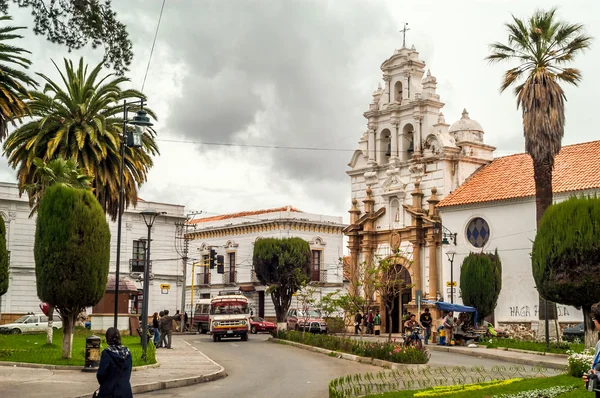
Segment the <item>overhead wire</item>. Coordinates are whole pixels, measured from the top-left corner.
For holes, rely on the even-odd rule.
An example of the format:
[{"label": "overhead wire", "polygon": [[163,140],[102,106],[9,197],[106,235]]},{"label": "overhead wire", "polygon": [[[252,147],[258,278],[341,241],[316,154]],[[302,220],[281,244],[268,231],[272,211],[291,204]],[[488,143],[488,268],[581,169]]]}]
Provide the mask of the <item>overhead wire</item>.
[{"label": "overhead wire", "polygon": [[151,63],[151,61],[156,42],[159,29],[162,18],[163,13],[166,1],[167,0],[163,0],[155,33],[150,53],[147,66],[140,91],[144,91],[145,84]]}]

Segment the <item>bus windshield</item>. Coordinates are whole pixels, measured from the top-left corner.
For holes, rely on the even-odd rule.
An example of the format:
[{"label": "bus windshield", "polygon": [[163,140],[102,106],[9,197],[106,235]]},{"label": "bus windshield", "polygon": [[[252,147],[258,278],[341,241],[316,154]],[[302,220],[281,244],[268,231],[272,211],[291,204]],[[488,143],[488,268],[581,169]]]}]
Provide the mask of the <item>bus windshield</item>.
[{"label": "bus windshield", "polygon": [[244,302],[234,301],[227,301],[225,302],[217,302],[211,304],[211,315],[237,314],[245,314],[249,313],[249,309],[248,304]]}]

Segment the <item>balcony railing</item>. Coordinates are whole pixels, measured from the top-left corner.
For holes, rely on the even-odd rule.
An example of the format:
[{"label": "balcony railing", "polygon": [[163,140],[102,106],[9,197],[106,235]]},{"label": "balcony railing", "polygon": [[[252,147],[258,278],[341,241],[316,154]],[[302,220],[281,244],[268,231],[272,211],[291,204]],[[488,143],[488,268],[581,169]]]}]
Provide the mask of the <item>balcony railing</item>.
[{"label": "balcony railing", "polygon": [[205,286],[210,285],[211,278],[211,274],[209,273],[197,273],[196,276],[196,284],[200,286],[203,285]]},{"label": "balcony railing", "polygon": [[236,284],[237,282],[237,271],[233,270],[235,271],[227,271],[223,273],[223,284]]},{"label": "balcony railing", "polygon": [[327,281],[327,270],[323,268],[318,268],[320,269],[312,269],[311,274],[311,282],[326,283]]},{"label": "balcony railing", "polygon": [[[145,259],[130,259],[129,262],[130,273],[143,273],[145,268]],[[152,260],[150,260],[150,269],[149,271],[151,274],[152,270]]]}]

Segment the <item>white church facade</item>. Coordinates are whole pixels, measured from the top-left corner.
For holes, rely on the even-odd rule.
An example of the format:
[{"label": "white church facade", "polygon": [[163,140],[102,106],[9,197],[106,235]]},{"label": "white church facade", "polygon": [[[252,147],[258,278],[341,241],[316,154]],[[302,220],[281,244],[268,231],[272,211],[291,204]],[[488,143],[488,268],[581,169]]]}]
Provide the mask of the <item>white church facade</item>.
[{"label": "white church facade", "polygon": [[[454,280],[460,281],[460,264],[470,252],[494,252],[497,248],[502,264],[502,288],[494,315],[495,322],[503,326],[511,324],[530,324],[538,319],[539,312],[538,297],[532,274],[530,254],[536,231],[535,210],[535,190],[532,161],[529,155],[525,153],[497,158],[448,195],[438,205],[438,210],[446,227],[457,233],[457,243],[454,264]],[[600,140],[565,146],[556,157],[553,175],[553,202],[557,203],[574,195],[600,195]],[[572,307],[557,304],[557,316],[560,323],[579,323],[583,321],[582,312]],[[450,281],[450,266],[444,268],[443,280]],[[457,288],[456,300],[461,304],[460,284]]]},{"label": "white church facade", "polygon": [[[371,263],[376,257],[384,257],[399,249],[405,258],[397,265],[404,268],[407,281],[415,285],[397,297],[390,327],[394,333],[399,330],[402,311],[416,312],[416,292],[421,291],[424,298],[433,300],[441,298],[448,300],[443,286],[442,259],[443,254],[442,241],[445,229],[435,207],[439,201],[462,184],[476,170],[492,161],[494,147],[484,144],[484,129],[464,111],[461,118],[452,125],[447,124],[441,111],[444,105],[436,91],[437,82],[414,48],[396,50],[381,66],[384,84],[373,93],[373,99],[364,115],[367,121],[367,129],[359,139],[358,146],[350,161],[348,173],[351,181],[352,207],[350,211],[350,225],[343,231],[347,235],[350,255],[348,273],[352,285],[358,277],[357,268],[362,262]],[[380,310],[385,314],[383,305]]]}]

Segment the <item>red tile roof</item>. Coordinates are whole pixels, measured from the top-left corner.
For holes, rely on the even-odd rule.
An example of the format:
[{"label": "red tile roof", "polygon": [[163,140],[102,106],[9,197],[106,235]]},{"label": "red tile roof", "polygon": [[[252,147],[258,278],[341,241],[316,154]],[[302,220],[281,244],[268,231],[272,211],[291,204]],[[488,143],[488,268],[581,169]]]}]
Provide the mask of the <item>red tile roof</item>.
[{"label": "red tile roof", "polygon": [[196,219],[189,222],[190,224],[194,224],[213,221],[217,221],[235,218],[246,217],[250,218],[253,216],[270,213],[279,212],[289,211],[291,212],[302,213],[302,211],[290,206],[282,207],[276,208],[259,210],[251,211],[246,211],[235,213],[214,216]]},{"label": "red tile roof", "polygon": [[[531,158],[528,154],[524,153],[497,158],[476,172],[459,187],[448,195],[439,203],[438,207],[445,207],[535,196],[535,187],[533,175],[533,163]],[[553,175],[553,193],[560,193],[600,188],[600,141],[594,141],[579,144],[564,146],[556,157]]]}]

